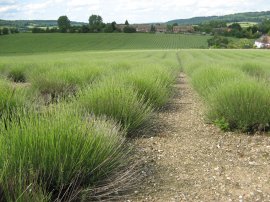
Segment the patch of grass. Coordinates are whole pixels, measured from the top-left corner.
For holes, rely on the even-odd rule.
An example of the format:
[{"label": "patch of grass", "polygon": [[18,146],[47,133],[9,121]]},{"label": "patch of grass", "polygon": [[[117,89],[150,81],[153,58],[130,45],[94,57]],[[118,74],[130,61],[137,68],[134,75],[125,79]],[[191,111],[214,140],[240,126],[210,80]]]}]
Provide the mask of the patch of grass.
[{"label": "patch of grass", "polygon": [[26,104],[26,91],[23,89],[13,87],[7,80],[0,79],[0,116],[5,111],[9,111],[14,109],[18,107],[21,107]]},{"label": "patch of grass", "polygon": [[263,69],[260,65],[253,63],[246,63],[248,64],[243,64],[241,68],[242,71],[251,76],[260,80],[261,79],[265,79],[267,74],[264,69],[264,67]]},{"label": "patch of grass", "polygon": [[144,98],[145,102],[150,102],[154,108],[158,109],[166,103],[170,97],[172,93],[172,86],[175,81],[175,75],[179,74],[172,68],[155,66],[154,68],[150,67],[135,69],[122,75],[118,78],[127,84],[125,85],[133,85],[138,92],[138,94]]},{"label": "patch of grass", "polygon": [[192,84],[195,89],[201,96],[206,97],[210,93],[217,88],[223,83],[227,81],[239,80],[239,79],[243,78],[244,75],[240,71],[227,68],[216,66],[205,67],[199,68],[193,72],[192,76],[191,74]]},{"label": "patch of grass", "polygon": [[8,78],[13,81],[18,83],[22,83],[26,82],[26,77],[24,72],[23,69],[18,68],[14,69],[16,68],[13,69],[12,68],[8,74]]},{"label": "patch of grass", "polygon": [[20,121],[13,121],[6,125],[5,130],[1,121],[0,145],[0,186],[4,199],[8,201],[36,201],[69,200],[79,195],[83,190],[88,189],[105,179],[120,167],[126,165],[128,151],[124,145],[124,134],[120,131],[119,126],[110,121],[95,117],[85,114],[84,118],[75,110],[71,110],[65,105],[62,109],[54,108],[48,112],[39,114],[35,113],[27,113],[16,111],[20,116]]},{"label": "patch of grass", "polygon": [[37,75],[38,71],[34,73],[31,77],[32,88],[38,91],[42,96],[46,97],[47,101],[45,102],[57,102],[61,99],[76,95],[77,91],[90,84],[101,75],[104,73],[104,69],[100,68],[93,68],[81,65],[77,66],[72,66],[74,65],[69,66],[68,64],[56,64],[48,70],[50,71],[46,71],[39,75]]},{"label": "patch of grass", "polygon": [[264,130],[269,129],[270,123],[270,92],[269,88],[265,83],[259,82],[249,79],[245,80],[235,81],[226,82],[210,94],[209,95],[208,102],[210,107],[208,115],[211,120],[215,121],[217,120],[227,124],[230,129],[239,129],[243,131],[249,131]]},{"label": "patch of grass", "polygon": [[106,78],[89,88],[83,92],[78,101],[80,106],[84,109],[97,115],[104,115],[122,124],[123,128],[125,129],[130,133],[132,132],[144,124],[150,117],[152,112],[152,108],[149,102],[145,102],[143,97],[139,95],[137,91],[133,87],[125,85],[123,82],[119,82],[114,78]]}]

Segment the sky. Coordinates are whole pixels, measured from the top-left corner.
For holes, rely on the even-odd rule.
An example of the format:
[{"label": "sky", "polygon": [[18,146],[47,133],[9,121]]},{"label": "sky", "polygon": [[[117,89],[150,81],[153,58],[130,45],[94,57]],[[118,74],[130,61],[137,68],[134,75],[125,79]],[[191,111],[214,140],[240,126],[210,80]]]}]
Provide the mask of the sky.
[{"label": "sky", "polygon": [[67,15],[70,20],[74,21],[87,22],[90,15],[94,14],[101,15],[105,23],[115,21],[120,24],[125,22],[126,18],[130,23],[165,22],[175,19],[181,19],[199,16],[205,16],[231,14],[233,13],[255,11],[265,11],[270,10],[270,5],[269,0],[0,0],[0,19],[11,20],[31,20],[35,19],[42,20],[57,20],[60,15]]}]

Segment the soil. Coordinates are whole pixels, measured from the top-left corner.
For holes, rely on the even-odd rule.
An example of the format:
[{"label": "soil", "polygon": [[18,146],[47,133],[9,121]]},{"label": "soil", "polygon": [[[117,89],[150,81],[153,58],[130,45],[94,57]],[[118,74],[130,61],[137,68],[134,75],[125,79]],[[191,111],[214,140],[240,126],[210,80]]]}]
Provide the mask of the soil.
[{"label": "soil", "polygon": [[168,105],[163,110],[158,113],[155,126],[143,134],[144,138],[139,138],[135,140],[136,156],[144,162],[142,174],[144,177],[140,187],[135,190],[133,196],[125,201],[230,201],[270,201],[270,139],[269,134],[258,134],[252,135],[228,132],[223,132],[216,127],[210,124],[206,124],[204,117],[204,106],[201,100],[188,83],[187,77],[182,73],[179,77],[175,86],[176,94]]}]

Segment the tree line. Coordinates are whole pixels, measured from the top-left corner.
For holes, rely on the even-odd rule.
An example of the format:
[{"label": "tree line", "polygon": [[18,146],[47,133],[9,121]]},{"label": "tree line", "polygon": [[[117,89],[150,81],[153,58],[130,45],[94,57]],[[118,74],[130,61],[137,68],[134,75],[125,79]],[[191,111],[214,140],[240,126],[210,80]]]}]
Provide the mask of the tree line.
[{"label": "tree line", "polygon": [[223,21],[212,21],[205,23],[200,24],[196,26],[194,26],[195,31],[203,33],[223,36],[230,37],[243,38],[254,39],[258,38],[263,35],[268,34],[270,35],[270,19],[266,19],[261,22],[261,23],[249,26],[244,28],[238,23],[233,23],[229,25],[227,25],[227,23]]},{"label": "tree line", "polygon": [[12,28],[2,27],[4,28],[0,28],[0,35],[5,35],[19,33],[18,29],[16,28]]},{"label": "tree line", "polygon": [[114,21],[110,23],[104,23],[102,17],[98,15],[91,15],[88,20],[88,24],[86,24],[79,26],[71,26],[71,22],[67,16],[60,16],[57,21],[58,27],[58,28],[55,27],[50,29],[48,27],[45,29],[35,27],[32,30],[33,33],[53,33],[57,32],[66,33],[102,33],[100,32],[109,33],[118,32],[133,33],[137,31],[134,27],[130,26],[128,21],[126,19],[125,24],[123,30],[118,27],[117,28],[117,23]]}]

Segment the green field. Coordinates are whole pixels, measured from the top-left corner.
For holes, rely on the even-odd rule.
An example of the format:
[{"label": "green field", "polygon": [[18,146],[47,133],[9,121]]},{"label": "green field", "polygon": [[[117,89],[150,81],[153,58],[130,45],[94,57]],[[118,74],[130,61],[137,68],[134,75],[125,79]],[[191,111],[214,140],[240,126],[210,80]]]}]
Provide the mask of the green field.
[{"label": "green field", "polygon": [[100,33],[96,34],[63,34],[59,33],[55,34],[38,34],[26,33],[17,35],[1,36],[0,40],[1,47],[0,54],[13,53],[34,53],[47,52],[70,51],[92,51],[117,50],[160,49],[173,49],[196,48],[207,48],[207,41],[210,37],[209,36],[191,35],[169,34],[146,34],[142,33],[128,34],[119,33],[113,34]]},{"label": "green field", "polygon": [[[134,172],[133,150],[128,142],[132,138],[138,136],[138,130],[143,130],[151,125],[156,112],[164,107],[174,93],[173,86],[180,71],[184,71],[188,76],[193,87],[201,97],[206,106],[205,115],[207,122],[217,124],[222,130],[253,132],[270,129],[270,52],[257,50],[203,50],[183,49],[206,46],[206,36],[154,34],[20,34],[0,37],[0,155],[0,201],[67,201],[73,199],[86,201],[104,199],[113,191],[106,187],[108,182],[113,183],[113,188],[123,192],[129,188]],[[105,189],[96,189],[101,186]]]}]

